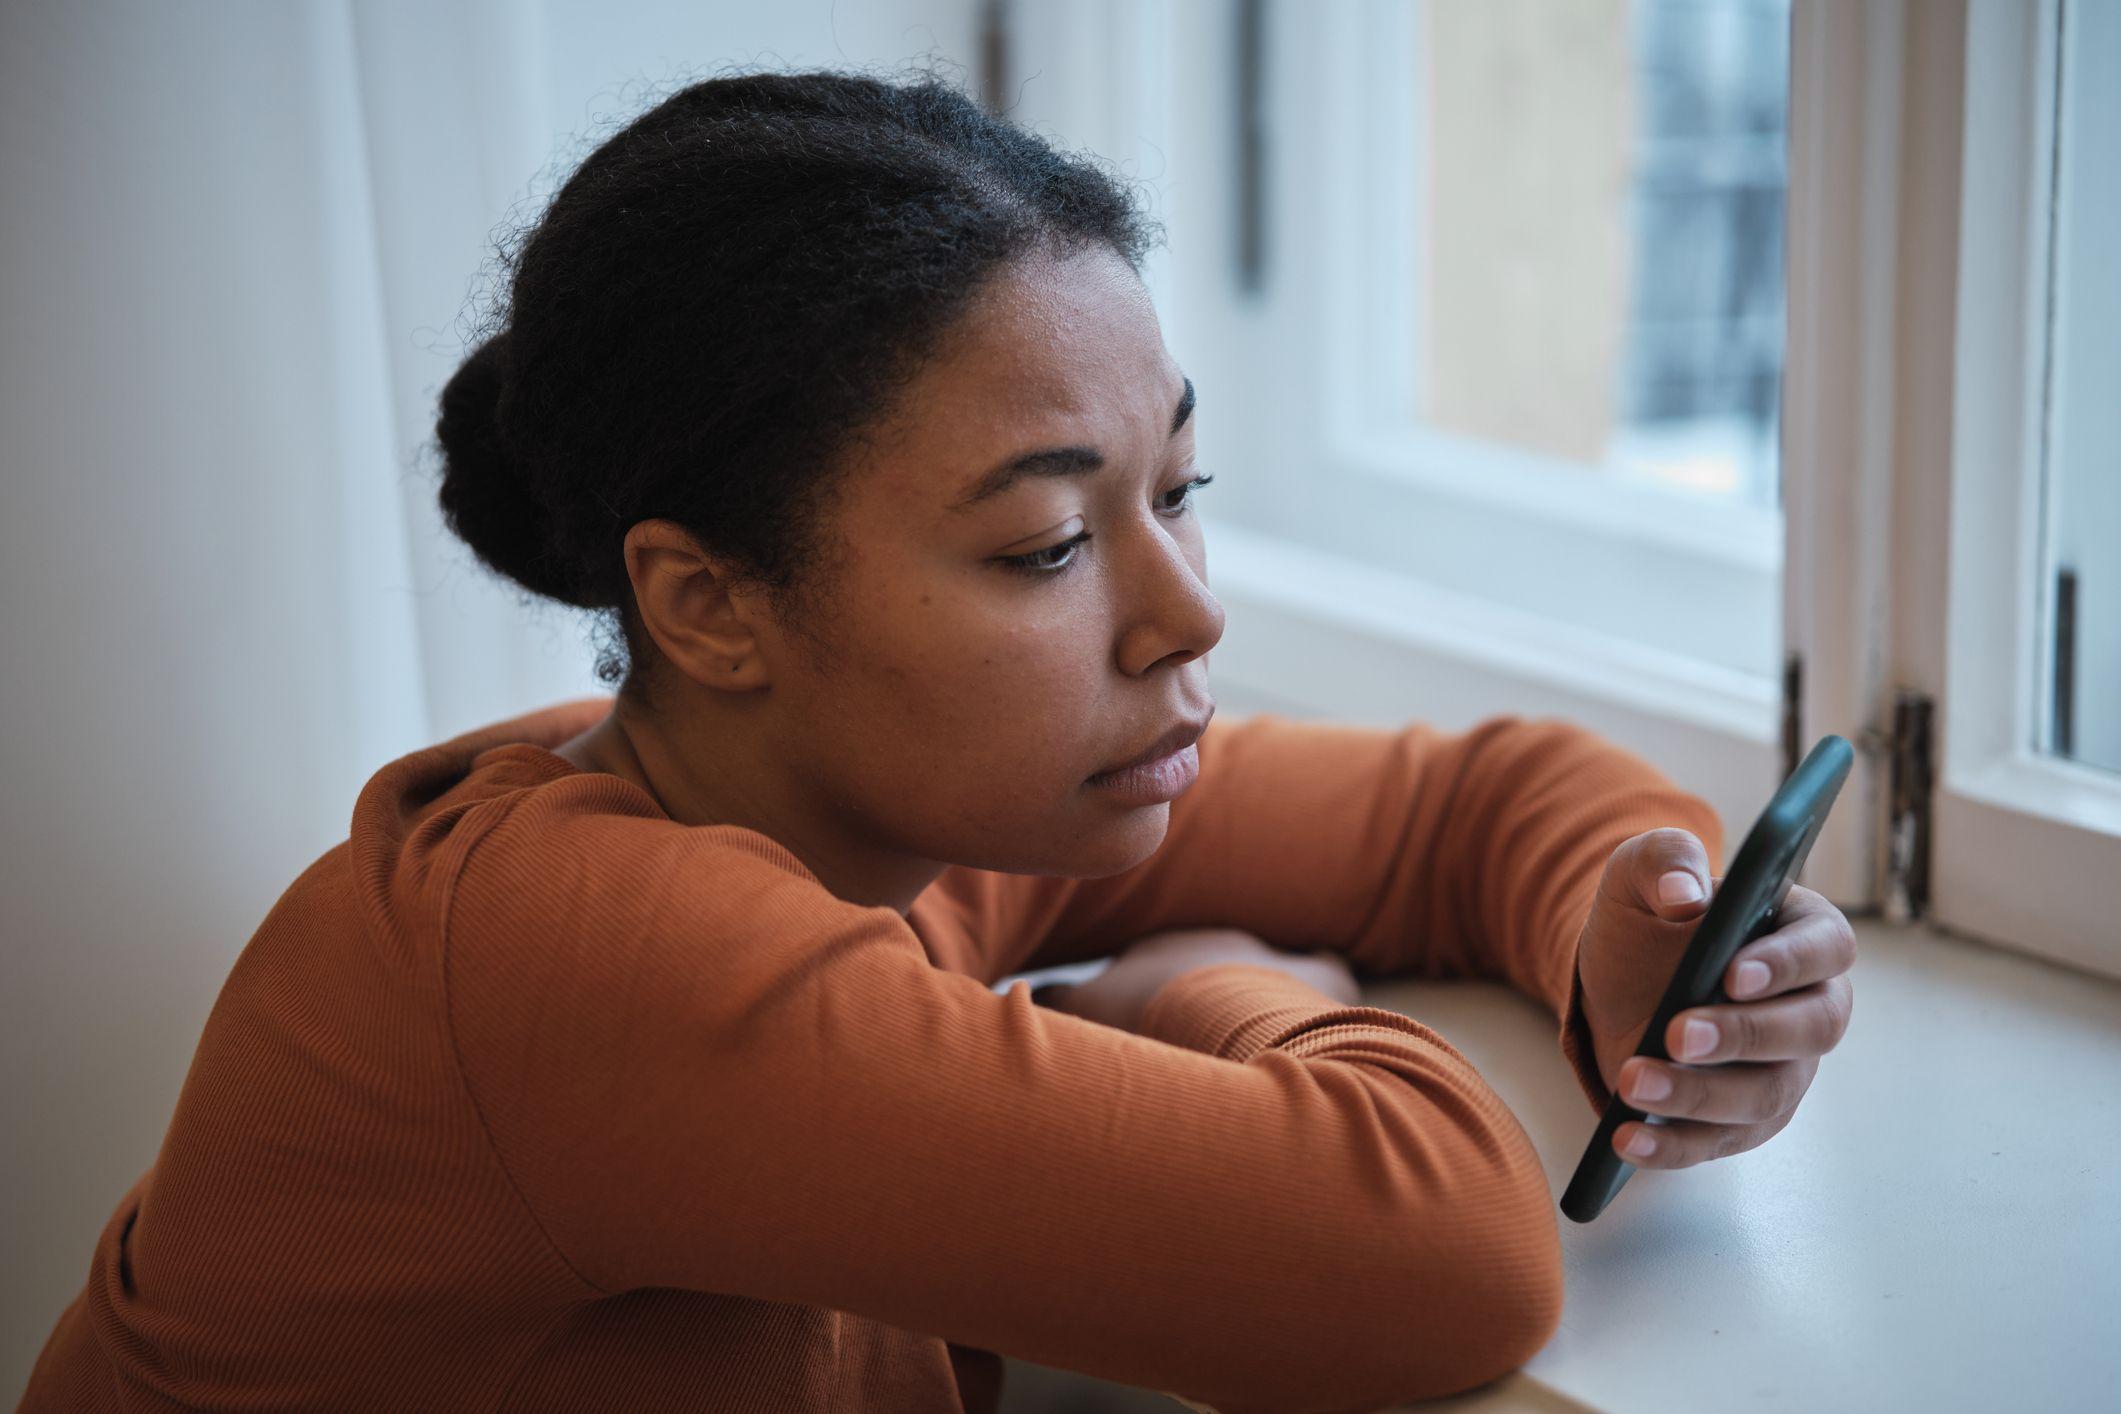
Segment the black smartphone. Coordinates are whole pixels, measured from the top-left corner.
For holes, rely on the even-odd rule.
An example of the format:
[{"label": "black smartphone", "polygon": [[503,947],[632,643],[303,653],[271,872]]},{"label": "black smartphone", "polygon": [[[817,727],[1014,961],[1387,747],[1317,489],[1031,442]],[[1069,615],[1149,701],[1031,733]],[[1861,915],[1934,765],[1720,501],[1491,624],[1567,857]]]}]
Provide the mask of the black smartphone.
[{"label": "black smartphone", "polygon": [[[1729,1003],[1720,979],[1740,947],[1772,930],[1778,913],[1852,766],[1854,749],[1846,739],[1832,734],[1822,737],[1775,794],[1750,829],[1703,915],[1634,1054],[1670,1061],[1662,1039],[1672,1019],[1683,1010],[1700,1005]],[[1613,1095],[1561,1199],[1560,1210],[1573,1221],[1587,1223],[1603,1211],[1636,1169],[1612,1148],[1616,1130],[1630,1119],[1660,1125],[1666,1118],[1640,1111]]]}]

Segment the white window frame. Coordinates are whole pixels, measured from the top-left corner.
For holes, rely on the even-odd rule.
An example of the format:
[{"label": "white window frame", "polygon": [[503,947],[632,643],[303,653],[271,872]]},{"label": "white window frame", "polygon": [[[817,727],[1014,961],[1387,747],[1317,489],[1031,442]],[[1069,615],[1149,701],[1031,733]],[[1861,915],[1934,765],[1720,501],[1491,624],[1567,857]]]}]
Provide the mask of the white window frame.
[{"label": "white window frame", "polygon": [[[2035,707],[2045,699],[2048,650],[2040,633],[2044,424],[2052,411],[2042,390],[2049,351],[2050,155],[2055,139],[2057,5],[1974,0],[1968,14],[1948,577],[1910,605],[1911,614],[1946,641],[1944,693],[1950,719],[1936,799],[1933,916],[1941,926],[2121,977],[2121,926],[2113,914],[2114,880],[2121,877],[2121,776],[2036,752]],[[1973,651],[1973,645],[2002,645],[2002,653]]]},{"label": "white window frame", "polygon": [[[1939,268],[1934,250],[1900,248],[1950,237],[1920,223],[1902,229],[1900,173],[1912,154],[1901,128],[1907,19],[1898,0],[1856,5],[1796,0],[1792,8],[1786,368],[1784,374],[1782,469],[1786,531],[1783,617],[1786,649],[1798,670],[1794,725],[1805,747],[1829,731],[1842,735],[1859,749],[1853,768],[1812,850],[1801,880],[1848,910],[1876,911],[1881,905],[1886,864],[1893,565],[1886,547],[1895,544],[1895,461],[1920,444],[1919,416],[1901,433],[1895,397],[1908,398],[1911,386],[1897,358],[1902,311],[1913,313],[1909,334],[1949,340],[1950,313],[1895,294],[1903,269]],[[1940,60],[1930,81],[1950,71]],[[1943,120],[1957,124],[1956,103]]]},{"label": "white window frame", "polygon": [[1935,929],[2121,977],[2121,936],[2104,901],[2121,866],[2121,777],[2035,753],[2035,686],[2046,674],[2034,571],[2040,550],[2042,399],[2056,12],[2055,0],[1853,5],[1797,0],[1793,46],[1790,332],[1785,414],[1789,571],[1785,620],[1801,670],[1804,736],[1838,730],[1864,749],[1843,794],[1862,809],[1837,810],[1815,846],[1804,881],[1839,902],[1904,917],[1906,899],[1885,887],[1891,846],[1886,761],[1896,697],[1908,692],[1934,703],[1926,922]]}]

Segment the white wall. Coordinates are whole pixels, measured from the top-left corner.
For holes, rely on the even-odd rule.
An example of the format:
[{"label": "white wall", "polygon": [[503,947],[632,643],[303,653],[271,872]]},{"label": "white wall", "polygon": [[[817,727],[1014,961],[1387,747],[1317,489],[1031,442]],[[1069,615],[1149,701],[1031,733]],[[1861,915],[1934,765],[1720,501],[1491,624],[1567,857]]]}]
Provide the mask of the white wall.
[{"label": "white wall", "polygon": [[16,1399],[49,1328],[85,1277],[94,1239],[124,1189],[153,1160],[206,1014],[233,959],[289,880],[345,834],[357,788],[386,759],[472,725],[598,688],[578,619],[527,612],[443,533],[415,448],[432,434],[432,398],[463,352],[459,317],[494,230],[570,136],[638,109],[644,83],[726,63],[891,65],[932,51],[972,68],[976,0],[841,0],[482,3],[160,5],[152,0],[12,0],[0,10],[0,700],[6,789],[0,803],[0,1039],[9,1069],[0,1096],[0,1402]]}]

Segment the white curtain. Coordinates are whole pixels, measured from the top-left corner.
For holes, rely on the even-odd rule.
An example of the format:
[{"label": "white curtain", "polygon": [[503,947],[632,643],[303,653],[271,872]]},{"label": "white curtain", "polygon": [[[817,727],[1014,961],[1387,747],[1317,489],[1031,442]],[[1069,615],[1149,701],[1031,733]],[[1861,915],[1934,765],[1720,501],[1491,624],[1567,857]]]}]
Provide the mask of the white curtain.
[{"label": "white curtain", "polygon": [[346,834],[355,794],[386,760],[474,725],[600,690],[581,615],[531,607],[483,571],[440,522],[431,475],[434,399],[466,350],[468,302],[504,228],[534,213],[573,160],[655,92],[727,64],[872,66],[940,56],[973,72],[977,0],[604,4],[589,0],[170,5],[159,0],[12,0],[0,8],[0,612],[6,655],[0,690],[6,785],[0,812],[0,1039],[8,1066],[0,1258],[0,1403],[14,1399],[53,1320],[84,1278],[95,1234],[125,1188],[153,1159],[206,1013],[236,954],[289,881]]}]

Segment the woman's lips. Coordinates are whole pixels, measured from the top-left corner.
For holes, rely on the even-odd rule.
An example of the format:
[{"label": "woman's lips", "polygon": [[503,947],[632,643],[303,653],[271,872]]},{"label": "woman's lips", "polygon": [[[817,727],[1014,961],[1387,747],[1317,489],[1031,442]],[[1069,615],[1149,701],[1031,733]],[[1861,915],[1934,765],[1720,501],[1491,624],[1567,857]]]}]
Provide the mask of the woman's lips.
[{"label": "woman's lips", "polygon": [[1151,765],[1173,755],[1186,746],[1196,743],[1204,733],[1214,714],[1213,703],[1197,722],[1182,719],[1143,750],[1143,754],[1124,765],[1117,765],[1094,773],[1091,779],[1116,776],[1133,767]]},{"label": "woman's lips", "polygon": [[1189,744],[1179,750],[1149,762],[1090,777],[1085,784],[1135,804],[1151,805],[1171,800],[1184,793],[1198,779],[1198,744]]}]

